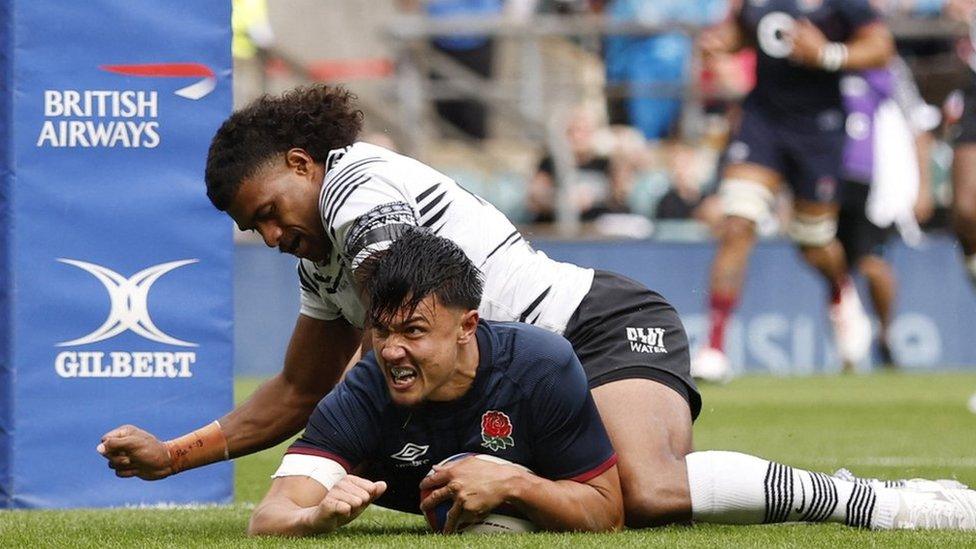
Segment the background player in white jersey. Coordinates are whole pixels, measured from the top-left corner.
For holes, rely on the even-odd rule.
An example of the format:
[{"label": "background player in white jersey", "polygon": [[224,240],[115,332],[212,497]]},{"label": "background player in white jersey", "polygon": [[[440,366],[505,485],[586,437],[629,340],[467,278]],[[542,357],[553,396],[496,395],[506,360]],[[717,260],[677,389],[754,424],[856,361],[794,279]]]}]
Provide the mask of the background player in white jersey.
[{"label": "background player in white jersey", "polygon": [[726,153],[726,163],[719,192],[726,214],[710,276],[710,341],[697,353],[693,368],[722,369],[714,364],[726,362],[723,350],[725,326],[739,299],[749,257],[756,240],[756,223],[770,214],[774,196],[785,181],[793,191],[794,217],[788,231],[807,263],[816,269],[830,288],[831,314],[840,355],[845,362],[857,363],[870,349],[871,328],[846,269],[846,261],[836,236],[841,157],[845,141],[844,118],[839,87],[839,71],[855,71],[886,66],[894,49],[892,37],[866,0],[745,0],[726,22],[702,35],[701,44],[706,54],[730,52],[755,45],[757,53],[757,84],[744,102],[742,118]]},{"label": "background player in white jersey", "polygon": [[[317,403],[335,384],[361,344],[364,310],[356,279],[357,269],[370,254],[387,248],[405,229],[420,225],[456,242],[486,278],[479,313],[488,320],[515,320],[537,324],[566,336],[583,366],[591,392],[617,454],[626,525],[636,527],[694,520],[741,523],[799,520],[841,520],[857,526],[887,527],[904,497],[792,469],[731,451],[691,453],[691,425],[702,404],[689,372],[688,342],[676,313],[659,295],[624,277],[553,261],[530,247],[500,212],[438,172],[412,159],[356,141],[362,116],[346,91],[321,85],[264,98],[231,116],[217,132],[210,149],[207,172],[208,194],[216,207],[226,210],[241,228],[257,230],[269,246],[300,257],[299,272],[303,304],[281,373],[262,385],[249,400],[210,426],[164,443],[133,425],[107,432],[99,448],[119,476],[158,479],[191,467],[264,449],[298,432]],[[958,504],[945,500],[940,509],[963,520]],[[812,508],[791,506],[802,490]]]}]

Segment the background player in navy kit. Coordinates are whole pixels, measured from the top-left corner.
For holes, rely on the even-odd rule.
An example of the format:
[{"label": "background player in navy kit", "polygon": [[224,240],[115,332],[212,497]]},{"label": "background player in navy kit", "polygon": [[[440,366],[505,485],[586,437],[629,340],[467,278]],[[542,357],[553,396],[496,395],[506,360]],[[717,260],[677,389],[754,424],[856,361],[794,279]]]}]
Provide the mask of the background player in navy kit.
[{"label": "background player in navy kit", "polygon": [[[447,516],[446,531],[479,520],[503,502],[514,506],[541,528],[553,530],[606,531],[622,527],[623,510],[615,455],[592,399],[580,364],[567,340],[545,330],[519,323],[489,323],[479,319],[482,285],[480,272],[454,243],[421,229],[410,229],[386,251],[375,255],[361,273],[365,277],[373,348],[334,390],[317,405],[303,436],[288,449],[267,496],[255,510],[248,530],[254,534],[304,535],[329,532],[354,518],[372,502],[413,514],[421,511],[420,488],[435,490],[421,503],[426,510],[449,498],[455,501]],[[533,469],[535,475],[513,467],[469,458],[424,479],[431,465],[459,452],[490,453]],[[505,432],[486,430],[486,418],[501,426]]]},{"label": "background player in navy kit", "polygon": [[721,26],[703,34],[701,44],[705,53],[731,52],[754,44],[758,55],[756,87],[746,99],[739,127],[726,153],[726,164],[720,190],[726,215],[710,277],[710,339],[693,360],[693,372],[699,361],[724,362],[722,350],[726,322],[734,309],[743,284],[749,255],[755,242],[755,224],[769,214],[775,194],[785,179],[793,191],[795,216],[788,231],[808,263],[821,274],[831,289],[831,315],[842,359],[853,363],[866,353],[870,342],[870,325],[847,273],[843,252],[836,238],[838,185],[845,134],[838,71],[854,71],[885,66],[894,51],[893,39],[866,0],[744,0],[733,16]]}]

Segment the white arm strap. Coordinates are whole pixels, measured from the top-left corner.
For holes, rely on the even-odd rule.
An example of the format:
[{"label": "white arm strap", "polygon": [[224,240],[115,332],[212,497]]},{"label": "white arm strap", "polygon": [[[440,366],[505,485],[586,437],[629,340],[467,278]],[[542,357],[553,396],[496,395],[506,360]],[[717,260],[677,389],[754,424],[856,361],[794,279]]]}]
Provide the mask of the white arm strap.
[{"label": "white arm strap", "polygon": [[281,464],[271,478],[276,478],[292,476],[306,476],[322,484],[327,490],[331,490],[337,482],[347,475],[346,471],[338,462],[324,457],[300,454],[286,454],[283,458]]}]

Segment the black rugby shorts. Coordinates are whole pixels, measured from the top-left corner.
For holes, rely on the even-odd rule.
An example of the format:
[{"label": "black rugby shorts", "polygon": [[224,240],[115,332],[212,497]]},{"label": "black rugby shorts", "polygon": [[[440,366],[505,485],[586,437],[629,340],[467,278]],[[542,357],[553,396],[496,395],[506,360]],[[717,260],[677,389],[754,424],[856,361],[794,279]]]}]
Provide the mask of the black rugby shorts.
[{"label": "black rugby shorts", "polygon": [[840,213],[839,211],[837,237],[844,249],[849,265],[853,268],[859,260],[866,256],[883,256],[887,242],[893,231],[892,227],[884,228],[878,227],[867,218],[866,211],[866,204],[870,189],[869,185],[864,183],[845,181],[843,186]]},{"label": "black rugby shorts", "polygon": [[693,421],[699,415],[701,408],[701,396],[690,374],[689,344],[685,331],[676,311],[663,297],[640,284],[619,274],[597,270],[591,288],[569,320],[564,336],[570,341],[584,368],[591,389],[618,380],[635,378],[648,379],[661,383],[677,392],[688,402]]}]

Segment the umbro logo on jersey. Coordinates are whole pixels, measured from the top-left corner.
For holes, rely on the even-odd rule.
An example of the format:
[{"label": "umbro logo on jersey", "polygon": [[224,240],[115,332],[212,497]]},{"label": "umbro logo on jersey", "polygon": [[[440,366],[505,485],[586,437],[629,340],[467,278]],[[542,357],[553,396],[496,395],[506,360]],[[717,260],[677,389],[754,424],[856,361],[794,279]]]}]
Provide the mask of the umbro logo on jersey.
[{"label": "umbro logo on jersey", "polygon": [[626,327],[626,334],[627,338],[630,343],[630,347],[633,352],[648,353],[667,353],[664,343],[665,328],[638,328]]},{"label": "umbro logo on jersey", "polygon": [[429,448],[429,445],[423,445],[423,446],[408,442],[399,452],[391,455],[391,458],[405,462],[405,465],[414,466],[419,466],[428,461],[426,460],[417,460],[426,454]]}]

